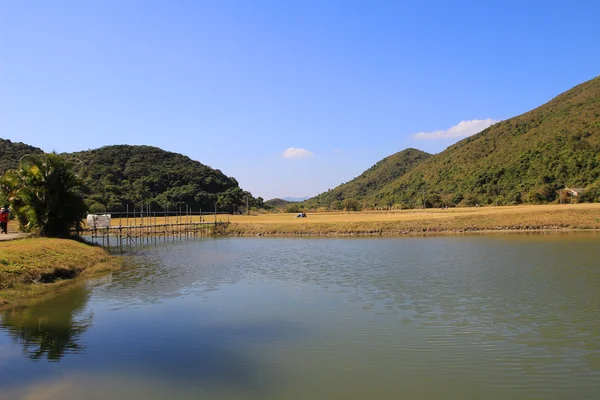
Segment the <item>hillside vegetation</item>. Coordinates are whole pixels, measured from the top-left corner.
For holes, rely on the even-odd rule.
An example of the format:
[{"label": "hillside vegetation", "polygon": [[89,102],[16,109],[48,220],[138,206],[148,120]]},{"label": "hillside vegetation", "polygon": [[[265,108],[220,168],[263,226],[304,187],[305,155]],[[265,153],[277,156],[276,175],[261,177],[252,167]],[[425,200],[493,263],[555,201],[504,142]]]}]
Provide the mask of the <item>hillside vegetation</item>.
[{"label": "hillside vegetation", "polygon": [[70,154],[81,161],[77,171],[85,185],[85,197],[91,211],[122,210],[129,204],[130,208],[149,205],[154,209],[185,209],[186,205],[196,211],[200,209],[213,210],[216,202],[222,211],[245,202],[245,196],[251,196],[240,189],[236,180],[223,174],[220,170],[212,168],[181,154],[169,152],[155,147],[145,146],[116,145]]},{"label": "hillside vegetation", "polygon": [[[236,207],[246,204],[246,197],[250,206],[262,206],[262,198],[254,199],[249,193],[242,190],[235,179],[227,176],[221,172],[183,155],[148,146],[114,145],[92,150],[60,154],[67,160],[75,164],[75,171],[83,183],[81,191],[90,212],[117,211],[134,208],[139,209],[141,205],[150,206],[155,210],[166,209],[174,210],[188,206],[195,210],[214,210],[216,203],[220,211],[231,211]],[[18,168],[20,158],[29,154],[44,154],[41,149],[21,143],[15,143],[8,140],[0,139],[0,177],[8,170]],[[0,202],[5,203],[6,199],[0,198]]]},{"label": "hillside vegetation", "polygon": [[386,182],[383,187],[369,186],[366,180],[361,182],[362,192],[355,188],[351,193],[346,190],[354,181],[322,194],[306,202],[311,205],[325,205],[339,196],[351,196],[360,201],[362,206],[372,207],[397,205],[403,208],[487,204],[508,205],[526,203],[538,204],[566,200],[563,187],[582,187],[588,189],[579,201],[600,201],[600,76],[557,96],[547,103],[529,112],[496,124],[475,135],[460,141],[439,154],[429,157],[422,157],[416,165]]},{"label": "hillside vegetation", "polygon": [[44,152],[40,149],[20,142],[13,142],[7,139],[0,138],[0,177],[8,170],[17,168],[19,164],[19,161],[23,156],[31,154],[41,154]]},{"label": "hillside vegetation", "polygon": [[409,148],[385,158],[374,165],[359,176],[348,182],[308,200],[304,202],[305,206],[310,208],[325,207],[337,210],[341,210],[345,208],[357,209],[357,203],[361,203],[374,193],[379,191],[391,182],[400,177],[420,163],[432,156],[425,152],[415,149]]},{"label": "hillside vegetation", "polygon": [[[19,164],[19,160],[26,155],[35,154],[41,154],[44,152],[40,149],[20,142],[13,142],[10,140],[0,138],[0,179],[6,171],[17,168]],[[0,206],[4,206],[8,204],[8,199],[0,192]]]}]

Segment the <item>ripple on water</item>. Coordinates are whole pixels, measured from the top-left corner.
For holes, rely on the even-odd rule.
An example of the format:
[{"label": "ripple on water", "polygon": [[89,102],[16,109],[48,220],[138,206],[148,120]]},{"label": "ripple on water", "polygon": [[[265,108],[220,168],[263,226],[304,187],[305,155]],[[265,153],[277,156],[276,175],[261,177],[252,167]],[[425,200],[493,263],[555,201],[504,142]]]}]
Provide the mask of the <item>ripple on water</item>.
[{"label": "ripple on water", "polygon": [[[211,398],[397,398],[399,392],[411,398],[540,398],[591,398],[600,391],[600,252],[596,236],[477,236],[413,238],[309,239],[283,238],[226,238],[159,244],[128,256],[127,267],[91,288],[87,306],[94,316],[84,335],[85,351],[70,355],[60,364],[82,375],[81,380],[117,369],[134,382],[146,373],[152,382],[182,388],[177,398],[194,398],[191,393],[211,393]],[[34,368],[23,365],[16,368],[25,376]],[[42,371],[39,376],[52,377],[54,372]],[[167,396],[167,390],[156,389],[158,394]],[[119,395],[107,389],[107,397]]]}]

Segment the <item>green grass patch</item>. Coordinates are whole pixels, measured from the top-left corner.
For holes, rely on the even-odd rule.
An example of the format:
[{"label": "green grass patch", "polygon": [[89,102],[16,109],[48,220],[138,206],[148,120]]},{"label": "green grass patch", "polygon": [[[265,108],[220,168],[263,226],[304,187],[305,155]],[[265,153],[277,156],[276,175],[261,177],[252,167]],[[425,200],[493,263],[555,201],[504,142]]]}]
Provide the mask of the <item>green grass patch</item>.
[{"label": "green grass patch", "polygon": [[57,288],[64,285],[64,283],[84,274],[89,275],[117,269],[120,264],[116,258],[109,255],[101,248],[85,244],[77,241],[65,239],[35,238],[0,242],[0,308],[12,307],[20,304],[32,297],[43,294],[47,295]]}]

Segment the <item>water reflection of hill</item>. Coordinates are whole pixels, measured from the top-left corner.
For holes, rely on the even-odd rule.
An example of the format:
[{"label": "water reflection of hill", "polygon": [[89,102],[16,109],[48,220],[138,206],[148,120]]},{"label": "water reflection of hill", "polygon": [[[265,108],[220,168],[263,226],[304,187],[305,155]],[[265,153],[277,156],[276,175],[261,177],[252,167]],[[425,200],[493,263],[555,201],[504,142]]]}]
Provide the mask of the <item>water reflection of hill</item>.
[{"label": "water reflection of hill", "polygon": [[24,309],[4,313],[0,319],[0,329],[6,331],[15,342],[20,344],[26,357],[32,360],[40,360],[45,358],[51,361],[59,361],[65,354],[82,352],[85,347],[80,340],[82,334],[91,326],[93,315],[84,311],[89,298],[89,292],[84,286],[67,292],[47,301],[41,302]]}]

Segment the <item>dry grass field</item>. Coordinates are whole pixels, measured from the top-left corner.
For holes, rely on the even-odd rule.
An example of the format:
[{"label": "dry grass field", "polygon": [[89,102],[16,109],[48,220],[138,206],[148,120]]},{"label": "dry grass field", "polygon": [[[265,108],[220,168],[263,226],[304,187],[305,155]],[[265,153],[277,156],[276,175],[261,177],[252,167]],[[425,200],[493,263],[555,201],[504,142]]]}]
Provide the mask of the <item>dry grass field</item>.
[{"label": "dry grass field", "polygon": [[[432,232],[453,232],[497,230],[546,230],[569,229],[600,229],[600,204],[589,204],[552,205],[526,205],[520,206],[437,209],[389,211],[339,212],[309,213],[307,218],[296,218],[296,214],[282,213],[270,213],[254,215],[233,215],[221,214],[217,216],[217,221],[232,222],[227,229],[227,234],[312,234],[316,235],[331,234],[398,234]],[[151,219],[155,223],[199,222],[199,215],[178,220],[171,216],[168,221],[162,218]],[[112,219],[112,225],[126,224],[126,220]],[[214,216],[205,216],[205,222],[211,222],[215,220]],[[128,224],[133,225],[135,220],[130,219]],[[134,223],[141,224],[139,217]]]},{"label": "dry grass field", "polygon": [[573,213],[589,213],[600,217],[600,204],[587,204],[559,205],[531,205],[496,207],[470,207],[442,209],[422,209],[387,211],[343,212],[310,213],[307,218],[295,218],[297,214],[260,214],[255,216],[237,215],[230,216],[230,222],[238,223],[324,223],[339,222],[343,223],[354,222],[401,221],[456,219],[461,217],[476,218],[496,217],[510,221],[509,223],[518,223],[522,219],[524,214],[534,215],[543,222],[553,220],[558,215],[569,215]]}]

